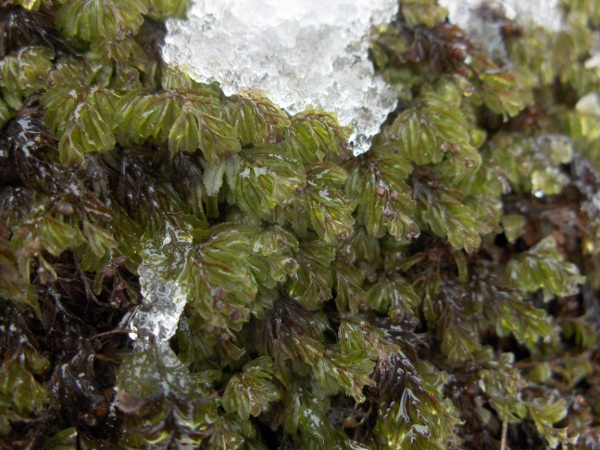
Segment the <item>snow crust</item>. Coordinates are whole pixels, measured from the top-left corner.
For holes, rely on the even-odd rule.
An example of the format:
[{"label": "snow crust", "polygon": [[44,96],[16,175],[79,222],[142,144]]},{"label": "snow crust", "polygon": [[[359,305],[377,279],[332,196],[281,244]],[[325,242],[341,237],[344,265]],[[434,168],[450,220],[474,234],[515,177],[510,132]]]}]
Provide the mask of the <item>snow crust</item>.
[{"label": "snow crust", "polygon": [[227,96],[253,87],[266,91],[269,98],[292,115],[308,109],[321,109],[336,113],[341,124],[354,126],[350,142],[356,155],[367,151],[370,145],[369,138],[378,132],[381,124],[396,105],[397,97],[393,89],[374,73],[372,63],[368,57],[369,37],[371,25],[391,22],[398,10],[397,0],[197,0],[189,12],[189,20],[167,20],[168,32],[163,50],[163,57],[167,63],[182,66],[197,81],[207,83],[217,81]]}]

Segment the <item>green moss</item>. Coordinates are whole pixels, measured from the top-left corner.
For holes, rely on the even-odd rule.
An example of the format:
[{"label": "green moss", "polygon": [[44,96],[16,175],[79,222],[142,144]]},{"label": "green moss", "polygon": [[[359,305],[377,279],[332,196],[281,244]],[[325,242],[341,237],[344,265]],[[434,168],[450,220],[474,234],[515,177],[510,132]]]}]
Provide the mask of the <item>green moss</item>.
[{"label": "green moss", "polygon": [[[255,89],[226,98],[216,85],[200,85],[176,67],[165,67],[158,51],[167,17],[183,17],[190,2],[170,0],[14,1],[1,3],[0,86],[0,304],[5,312],[0,321],[0,446],[11,448],[177,448],[183,444],[210,449],[320,448],[421,449],[510,447],[591,448],[600,447],[597,332],[599,216],[595,201],[600,184],[596,128],[600,82],[597,69],[586,65],[599,13],[594,1],[562,1],[566,27],[558,33],[518,28],[499,12],[510,65],[490,61],[460,30],[445,23],[446,12],[432,0],[404,1],[396,22],[375,29],[371,54],[378,71],[398,92],[399,104],[367,153],[355,158],[346,146],[351,130],[326,111],[306,111],[291,117]],[[141,300],[137,270],[148,248],[162,248],[164,280],[176,281],[189,300],[170,346],[150,339],[132,346],[127,327]]]}]

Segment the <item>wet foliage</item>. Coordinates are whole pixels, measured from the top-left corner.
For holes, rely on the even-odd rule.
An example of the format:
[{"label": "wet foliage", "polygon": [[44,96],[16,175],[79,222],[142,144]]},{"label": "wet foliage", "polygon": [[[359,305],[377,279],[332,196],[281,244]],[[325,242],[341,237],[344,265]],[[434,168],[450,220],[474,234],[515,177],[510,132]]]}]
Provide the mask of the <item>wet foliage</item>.
[{"label": "wet foliage", "polygon": [[[446,11],[433,0],[403,1],[396,21],[374,29],[371,52],[376,69],[398,92],[399,103],[366,154],[355,157],[345,143],[351,131],[326,111],[307,111],[291,117],[257,90],[225,97],[216,85],[200,85],[178,67],[167,67],[159,57],[166,17],[185,17],[187,0],[4,0],[0,7],[0,420],[0,447],[16,449],[291,449],[600,448],[600,354],[597,339],[600,322],[600,155],[599,151],[600,75],[592,50],[600,15],[595,1],[563,1],[565,28],[558,33],[519,27],[489,5],[480,13],[501,24],[507,60],[492,60],[459,29],[446,22]],[[187,300],[174,337],[148,334],[135,319],[152,308],[147,303],[163,294],[148,289],[147,274],[180,290]]]}]

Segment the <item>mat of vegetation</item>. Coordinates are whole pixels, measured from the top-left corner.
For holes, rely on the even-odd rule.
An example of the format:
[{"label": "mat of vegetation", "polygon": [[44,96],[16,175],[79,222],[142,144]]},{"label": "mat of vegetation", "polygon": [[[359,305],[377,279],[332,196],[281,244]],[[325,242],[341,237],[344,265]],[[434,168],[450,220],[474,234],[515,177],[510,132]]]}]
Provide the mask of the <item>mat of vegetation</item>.
[{"label": "mat of vegetation", "polygon": [[[399,104],[366,154],[355,157],[345,144],[350,131],[326,111],[308,111],[291,117],[256,90],[225,97],[216,85],[198,85],[176,67],[166,67],[159,56],[167,17],[185,17],[188,0],[3,0],[0,15],[0,447],[10,449],[447,449],[600,448],[600,355],[596,338],[600,321],[600,96],[600,68],[592,53],[600,23],[600,8],[595,0],[562,1],[565,27],[557,33],[517,26],[492,6],[479,11],[502,28],[506,59],[494,62],[446,20],[446,12],[432,0],[404,0],[397,21],[374,30],[372,58],[378,71],[398,92]],[[138,273],[143,249],[155,248],[176,262],[162,276],[178,284],[188,300],[175,337],[165,346],[148,334],[132,344],[127,322],[142,300]]]}]

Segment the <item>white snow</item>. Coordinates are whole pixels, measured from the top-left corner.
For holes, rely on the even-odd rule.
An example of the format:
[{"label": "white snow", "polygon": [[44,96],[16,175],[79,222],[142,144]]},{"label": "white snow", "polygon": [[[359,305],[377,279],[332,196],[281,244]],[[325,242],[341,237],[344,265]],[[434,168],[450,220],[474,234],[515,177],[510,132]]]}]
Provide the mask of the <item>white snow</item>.
[{"label": "white snow", "polygon": [[449,12],[449,18],[451,22],[460,26],[465,29],[469,29],[472,18],[472,14],[475,8],[485,3],[494,6],[499,7],[503,9],[507,18],[525,24],[533,23],[553,31],[559,31],[562,26],[562,20],[560,11],[558,7],[560,0],[438,0],[439,4],[447,8]]},{"label": "white snow", "polygon": [[559,31],[562,27],[562,17],[558,5],[560,0],[439,0],[439,4],[448,9],[450,22],[459,26],[466,31],[469,38],[483,47],[490,58],[499,62],[506,62],[506,50],[501,32],[503,22],[494,18],[493,15],[483,13],[481,9],[477,12],[478,8],[486,4],[493,8],[503,10],[507,18],[523,25],[536,25],[552,31]]},{"label": "white snow", "polygon": [[354,128],[350,141],[356,155],[365,152],[370,146],[369,138],[378,132],[381,124],[396,105],[397,95],[380,77],[374,75],[373,65],[368,56],[370,28],[374,24],[391,22],[398,9],[397,0],[198,0],[191,8],[188,21],[172,20],[167,21],[168,33],[162,55],[167,63],[182,66],[197,81],[209,83],[217,80],[226,95],[253,88],[263,89],[270,99],[292,115],[312,108],[335,112],[343,125],[351,124]]}]

